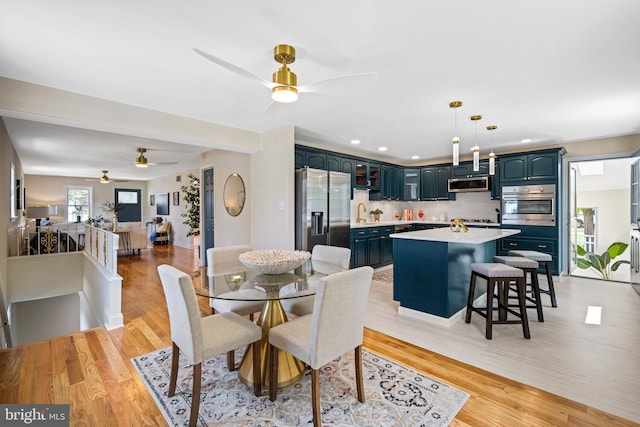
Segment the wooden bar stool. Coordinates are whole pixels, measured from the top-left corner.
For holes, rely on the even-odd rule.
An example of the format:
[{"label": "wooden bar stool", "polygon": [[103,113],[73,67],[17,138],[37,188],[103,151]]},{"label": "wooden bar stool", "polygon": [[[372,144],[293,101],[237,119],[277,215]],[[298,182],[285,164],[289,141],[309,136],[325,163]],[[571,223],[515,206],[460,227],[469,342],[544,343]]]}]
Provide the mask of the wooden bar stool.
[{"label": "wooden bar stool", "polygon": [[[533,305],[527,305],[526,308],[535,308],[537,312],[538,321],[544,322],[543,312],[537,272],[539,264],[535,261],[528,258],[513,256],[494,256],[493,261],[497,263],[501,263],[523,270],[525,281],[525,297],[527,301],[533,303]],[[509,290],[516,290],[507,286],[506,288],[507,295],[506,298],[508,299]],[[528,273],[531,281],[527,283],[527,275]],[[526,288],[531,287],[531,292]]]},{"label": "wooden bar stool", "polygon": [[[522,324],[523,334],[526,339],[530,339],[530,335],[526,310],[526,304],[525,279],[523,271],[521,269],[498,263],[472,263],[471,268],[472,272],[471,276],[467,307],[465,322],[470,324],[472,312],[476,312],[486,319],[486,339],[492,339],[492,328],[493,324],[509,324],[518,323]],[[479,276],[487,281],[487,296],[486,307],[474,307],[473,304],[476,280]],[[505,288],[509,283],[515,281],[520,310],[518,312],[510,308],[507,302]],[[494,296],[498,296],[498,304],[499,320],[493,320],[493,304]],[[509,313],[517,317],[517,320],[508,320],[507,316]],[[497,286],[497,292],[493,291]]]},{"label": "wooden bar stool", "polygon": [[535,261],[544,266],[548,285],[548,289],[540,289],[540,292],[550,295],[552,307],[557,307],[557,303],[551,270],[552,256],[543,252],[524,250],[510,250],[508,253],[509,256],[518,256],[527,258]]}]

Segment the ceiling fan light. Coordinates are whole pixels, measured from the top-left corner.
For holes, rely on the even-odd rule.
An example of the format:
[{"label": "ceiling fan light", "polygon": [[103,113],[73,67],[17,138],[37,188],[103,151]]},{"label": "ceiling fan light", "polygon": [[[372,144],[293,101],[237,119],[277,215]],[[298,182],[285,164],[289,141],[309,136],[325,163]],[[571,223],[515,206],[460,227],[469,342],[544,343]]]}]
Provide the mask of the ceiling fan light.
[{"label": "ceiling fan light", "polygon": [[281,103],[289,103],[297,101],[298,97],[298,93],[296,87],[286,86],[277,86],[272,89],[272,97],[273,101]]},{"label": "ceiling fan light", "polygon": [[146,156],[145,158],[144,155],[140,155],[136,160],[136,164],[135,162],[136,167],[144,168],[148,167]]}]

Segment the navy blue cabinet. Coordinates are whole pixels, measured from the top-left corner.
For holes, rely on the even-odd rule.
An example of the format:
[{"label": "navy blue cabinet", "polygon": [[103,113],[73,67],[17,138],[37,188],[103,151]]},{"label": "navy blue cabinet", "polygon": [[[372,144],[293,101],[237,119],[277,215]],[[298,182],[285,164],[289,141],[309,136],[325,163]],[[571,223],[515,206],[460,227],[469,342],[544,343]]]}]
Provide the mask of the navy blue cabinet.
[{"label": "navy blue cabinet", "polygon": [[382,165],[381,168],[382,177],[381,184],[381,200],[402,200],[403,198],[402,188],[403,176],[403,170],[399,167],[388,165]]},{"label": "navy blue cabinet", "polygon": [[480,177],[489,176],[489,165],[488,161],[479,161],[479,171],[473,171],[473,162],[465,162],[461,163],[457,166],[451,166],[451,178],[459,178]]},{"label": "navy blue cabinet", "polygon": [[373,190],[381,190],[381,177],[380,164],[371,162],[358,161],[355,166],[355,187],[357,188]]},{"label": "navy blue cabinet", "polygon": [[558,177],[559,161],[559,150],[555,150],[551,152],[514,155],[503,155],[500,159],[500,180],[503,185],[512,185],[525,184],[530,181],[541,182],[556,183]]},{"label": "navy blue cabinet", "polygon": [[449,166],[431,166],[429,167],[424,167],[420,169],[420,184],[421,200],[455,200],[455,193],[448,193],[448,181],[450,177],[451,169]]},{"label": "navy blue cabinet", "polygon": [[421,196],[420,189],[420,169],[405,168],[403,172],[403,201],[416,201],[420,200]]},{"label": "navy blue cabinet", "polygon": [[374,267],[378,267],[392,263],[392,239],[388,236],[393,233],[393,226],[381,226],[379,227],[371,227],[355,228],[351,229],[351,239],[352,263],[351,261],[352,268],[368,265]]}]

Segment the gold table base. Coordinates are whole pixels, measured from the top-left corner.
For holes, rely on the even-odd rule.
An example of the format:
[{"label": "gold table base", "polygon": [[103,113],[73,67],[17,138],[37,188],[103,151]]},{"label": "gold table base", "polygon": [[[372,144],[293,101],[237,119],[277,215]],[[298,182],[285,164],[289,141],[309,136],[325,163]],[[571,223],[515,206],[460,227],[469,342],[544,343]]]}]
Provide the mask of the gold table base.
[{"label": "gold table base", "polygon": [[[260,355],[261,381],[263,390],[270,390],[271,385],[269,375],[269,371],[271,364],[271,360],[268,341],[269,332],[271,328],[287,321],[287,316],[279,300],[266,300],[264,307],[257,324],[262,327],[262,339],[259,343],[249,345],[245,353],[238,370],[239,377],[241,381],[251,387],[253,387],[253,345],[260,345]],[[293,383],[300,379],[306,370],[304,364],[290,354],[282,350],[279,350],[278,359],[278,387],[283,387]]]}]

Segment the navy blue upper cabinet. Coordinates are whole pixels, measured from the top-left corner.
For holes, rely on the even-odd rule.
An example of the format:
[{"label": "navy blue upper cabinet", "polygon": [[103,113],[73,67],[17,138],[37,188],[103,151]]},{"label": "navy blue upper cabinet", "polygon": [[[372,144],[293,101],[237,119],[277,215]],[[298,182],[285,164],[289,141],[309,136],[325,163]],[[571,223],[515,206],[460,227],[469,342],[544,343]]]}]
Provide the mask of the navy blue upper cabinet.
[{"label": "navy blue upper cabinet", "polygon": [[382,165],[381,168],[382,175],[381,190],[382,193],[381,198],[384,200],[402,200],[403,196],[402,190],[403,172],[402,168],[390,165]]},{"label": "navy blue upper cabinet", "polygon": [[421,200],[455,200],[455,193],[448,193],[448,179],[450,178],[451,168],[448,166],[432,166],[430,167],[424,167],[420,169],[420,186]]},{"label": "navy blue upper cabinet", "polygon": [[473,171],[473,162],[467,162],[461,163],[457,166],[451,166],[451,178],[459,178],[478,177],[489,176],[489,166],[488,161],[480,161],[479,164],[479,171]]},{"label": "navy blue upper cabinet", "polygon": [[375,190],[380,190],[381,180],[381,175],[380,164],[376,163],[358,161],[355,166],[355,187],[359,188]]},{"label": "navy blue upper cabinet", "polygon": [[315,169],[327,170],[327,155],[323,153],[311,152],[307,151],[305,154],[305,165]]},{"label": "navy blue upper cabinet", "polygon": [[555,183],[558,177],[559,161],[559,150],[554,150],[554,152],[538,153],[534,153],[514,156],[506,155],[501,156],[500,161],[500,180],[502,184],[516,184],[525,181],[546,181]]},{"label": "navy blue upper cabinet", "polygon": [[294,154],[294,165],[295,169],[300,169],[304,167],[305,165],[305,151],[300,149],[296,148]]},{"label": "navy blue upper cabinet", "polygon": [[404,201],[416,201],[420,200],[421,196],[420,189],[420,169],[414,169],[404,168],[403,185],[403,197],[402,195]]}]

